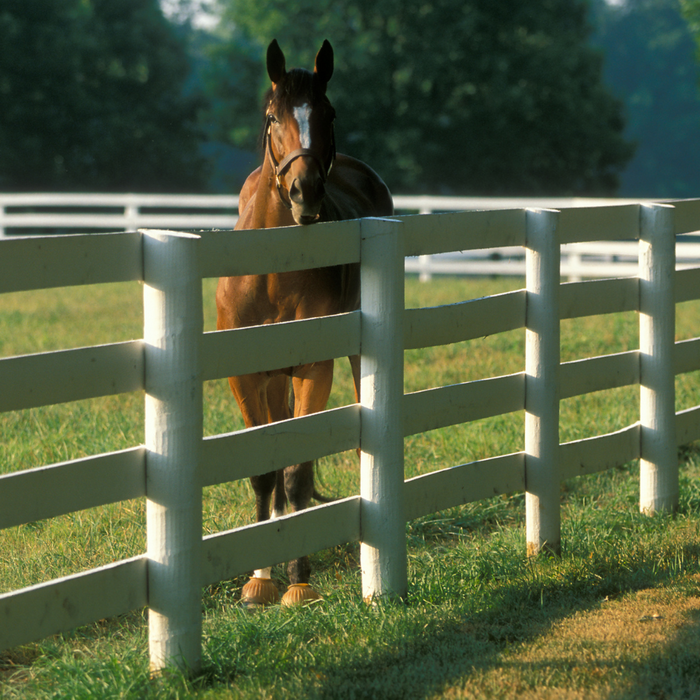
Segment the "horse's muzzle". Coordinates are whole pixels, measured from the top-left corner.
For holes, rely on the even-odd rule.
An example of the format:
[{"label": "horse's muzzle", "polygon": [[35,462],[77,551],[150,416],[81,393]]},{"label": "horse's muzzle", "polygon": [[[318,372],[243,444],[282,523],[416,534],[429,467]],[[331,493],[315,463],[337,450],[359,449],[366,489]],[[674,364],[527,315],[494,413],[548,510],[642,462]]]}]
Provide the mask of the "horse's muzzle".
[{"label": "horse's muzzle", "polygon": [[311,224],[318,220],[322,201],[325,195],[325,187],[321,178],[295,178],[289,190],[289,196],[292,207],[292,213],[295,220],[298,224],[305,225]]}]

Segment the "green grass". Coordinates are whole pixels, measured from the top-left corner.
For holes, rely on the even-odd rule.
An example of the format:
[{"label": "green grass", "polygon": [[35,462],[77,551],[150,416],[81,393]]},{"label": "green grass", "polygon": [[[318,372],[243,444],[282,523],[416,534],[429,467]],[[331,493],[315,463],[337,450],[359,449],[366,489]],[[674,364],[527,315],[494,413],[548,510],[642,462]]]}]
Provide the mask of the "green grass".
[{"label": "green grass", "polygon": [[[542,688],[559,697],[675,697],[690,697],[700,685],[700,607],[693,604],[700,596],[700,450],[691,446],[683,452],[680,508],[677,516],[647,518],[638,514],[638,482],[635,464],[562,484],[562,559],[525,558],[523,494],[500,497],[420,518],[407,526],[410,583],[407,604],[368,608],[361,602],[358,545],[345,545],[313,556],[314,581],[325,597],[322,604],[303,610],[273,609],[251,616],[236,603],[243,578],[211,586],[204,594],[204,654],[202,675],[188,681],[175,672],[155,681],[149,680],[146,624],[142,610],[0,655],[0,695],[5,698],[341,698],[524,697]],[[144,552],[144,503],[135,500],[0,531],[0,589],[4,592]],[[0,296],[0,356],[141,338],[141,288],[125,284]],[[143,443],[143,396],[139,393],[0,415],[0,471],[5,473]],[[523,370],[524,330],[446,347],[406,352],[406,391]],[[523,449],[523,414],[517,413],[406,439],[406,477],[481,458]],[[561,407],[561,441],[615,430],[637,420],[638,389],[631,387],[564,401]],[[637,317],[629,313],[562,323],[562,361],[638,347]],[[429,306],[521,288],[522,280],[434,279],[429,285],[407,279],[407,306]],[[252,521],[252,492],[245,482],[205,489],[204,533],[235,527]],[[359,490],[357,455],[345,453],[320,460],[317,470],[323,492],[349,496]],[[212,435],[242,426],[225,380],[205,385],[205,434]],[[677,338],[700,336],[700,301],[678,305]],[[700,404],[700,372],[677,378],[677,409]],[[348,362],[338,360],[331,406],[353,401]],[[614,629],[607,614],[632,615],[609,639],[595,641],[595,629]],[[204,281],[206,329],[214,328],[213,281]],[[659,642],[643,635],[667,625]]]}]

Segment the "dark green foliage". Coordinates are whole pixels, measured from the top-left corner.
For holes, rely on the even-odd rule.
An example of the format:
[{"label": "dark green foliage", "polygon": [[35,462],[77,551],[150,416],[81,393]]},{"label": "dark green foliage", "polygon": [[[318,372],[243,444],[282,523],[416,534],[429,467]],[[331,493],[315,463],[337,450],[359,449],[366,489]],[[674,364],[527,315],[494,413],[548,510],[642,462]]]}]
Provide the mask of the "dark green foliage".
[{"label": "dark green foliage", "polygon": [[[594,41],[605,53],[605,80],[624,102],[628,126],[626,134],[638,143],[637,153],[621,179],[621,195],[637,197],[696,197],[700,191],[700,175],[697,164],[700,154],[700,93],[697,88],[699,75],[693,36],[693,26],[697,30],[700,13],[700,4],[694,0],[636,0],[614,7],[601,0],[596,0],[596,31]],[[681,3],[688,9],[688,24],[681,16]]]},{"label": "dark green foliage", "polygon": [[198,156],[198,135],[195,125],[199,99],[182,95],[189,68],[185,50],[154,0],[5,0],[0,8],[0,190],[180,191],[197,189],[203,186],[203,165]]},{"label": "dark green foliage", "polygon": [[[229,18],[235,25],[228,49],[228,80],[232,81],[227,128],[236,145],[254,148],[256,131],[248,128],[251,106],[259,110],[259,96],[266,81],[261,56],[270,39],[277,37],[291,64],[310,67],[323,38],[329,38],[336,52],[336,72],[328,90],[339,114],[337,131],[340,150],[370,162],[396,191],[496,194],[613,194],[617,185],[617,176],[633,152],[622,136],[623,124],[621,104],[608,93],[601,80],[602,57],[587,45],[589,34],[585,3],[571,0],[541,0],[534,3],[437,0],[427,3],[422,0],[299,1],[293,5],[277,0],[263,4],[249,0],[228,0]],[[238,86],[250,97],[243,107]],[[251,64],[260,62],[255,81]]]}]

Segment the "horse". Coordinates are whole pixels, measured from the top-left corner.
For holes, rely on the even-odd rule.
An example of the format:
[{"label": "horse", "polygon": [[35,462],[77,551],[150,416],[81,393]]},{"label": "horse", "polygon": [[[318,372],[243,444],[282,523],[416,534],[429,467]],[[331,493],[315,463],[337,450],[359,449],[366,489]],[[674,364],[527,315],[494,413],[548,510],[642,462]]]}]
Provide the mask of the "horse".
[{"label": "horse", "polygon": [[[354,158],[336,152],[334,125],[336,113],[326,93],[335,66],[332,46],[326,39],[315,57],[314,72],[299,68],[286,70],[286,59],[276,39],[267,48],[266,66],[271,85],[266,97],[262,142],[263,164],[248,176],[240,192],[238,230],[300,225],[393,214],[393,201],[386,184],[368,165]],[[273,274],[221,277],[216,291],[217,329],[222,330],[336,314],[358,309],[360,301],[359,264],[350,264],[317,269]],[[325,410],[331,389],[334,364],[332,360],[229,378],[230,386],[247,428],[292,418]],[[314,487],[313,462],[306,462],[250,478],[254,493],[257,523],[283,514],[288,501],[292,513],[307,508],[312,498],[321,500]],[[307,556],[288,562],[289,587],[281,603],[293,604],[319,598],[309,584],[311,569]],[[276,602],[279,596],[269,568],[256,570],[242,591],[241,600],[250,607]],[[350,358],[356,401],[360,392],[359,356]]]}]

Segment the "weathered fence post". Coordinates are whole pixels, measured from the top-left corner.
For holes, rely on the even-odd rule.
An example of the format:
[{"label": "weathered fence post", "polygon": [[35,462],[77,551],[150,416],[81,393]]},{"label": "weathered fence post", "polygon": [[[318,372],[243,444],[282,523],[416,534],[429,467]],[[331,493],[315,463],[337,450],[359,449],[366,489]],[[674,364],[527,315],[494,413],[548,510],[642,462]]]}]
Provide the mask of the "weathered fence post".
[{"label": "weathered fence post", "polygon": [[399,222],[379,219],[366,219],[361,221],[361,407],[361,561],[363,598],[369,602],[380,597],[404,597],[407,592],[407,561],[404,500],[403,435],[402,411],[403,401],[403,349],[404,271],[403,242]]},{"label": "weathered fence post", "polygon": [[672,512],[677,508],[679,495],[678,470],[678,458],[675,431],[675,377],[673,364],[675,347],[675,301],[674,297],[675,253],[674,208],[668,205],[641,205],[640,210],[639,294],[640,324],[640,414],[641,436],[640,481],[640,511],[650,514],[660,511]]},{"label": "weathered fence post", "polygon": [[201,559],[202,495],[198,469],[202,435],[202,387],[199,363],[199,348],[202,331],[202,292],[198,261],[198,236],[146,230],[143,234],[144,271],[145,414],[148,581],[150,658],[153,673],[173,664],[189,672],[198,671],[201,655]]},{"label": "weathered fence post", "polygon": [[559,212],[546,210],[527,210],[526,258],[527,290],[526,315],[525,466],[526,474],[526,531],[528,556],[544,550],[556,554],[560,554],[559,408],[560,320],[559,316],[560,248],[558,230]]}]

